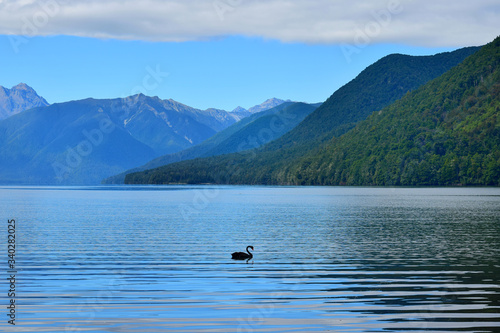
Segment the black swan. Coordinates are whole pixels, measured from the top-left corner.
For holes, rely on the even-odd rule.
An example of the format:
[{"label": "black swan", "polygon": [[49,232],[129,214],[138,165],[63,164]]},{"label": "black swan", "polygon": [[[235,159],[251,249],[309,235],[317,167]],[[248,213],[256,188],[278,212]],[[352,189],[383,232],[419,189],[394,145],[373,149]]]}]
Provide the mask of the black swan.
[{"label": "black swan", "polygon": [[252,251],[254,250],[253,246],[247,246],[246,250],[247,252],[248,253],[240,252],[236,252],[232,253],[232,259],[239,260],[244,260],[253,258],[253,256],[251,252],[249,252],[249,248],[253,250]]}]

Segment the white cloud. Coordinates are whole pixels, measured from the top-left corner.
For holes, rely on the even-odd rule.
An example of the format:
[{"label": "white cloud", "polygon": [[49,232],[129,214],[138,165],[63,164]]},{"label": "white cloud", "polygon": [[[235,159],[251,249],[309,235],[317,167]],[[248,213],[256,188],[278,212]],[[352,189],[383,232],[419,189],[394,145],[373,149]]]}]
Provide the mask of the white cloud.
[{"label": "white cloud", "polygon": [[487,43],[500,34],[500,3],[496,0],[418,0],[194,0],[0,0],[0,34],[31,36],[36,35],[69,35],[86,37],[157,41],[178,41],[201,40],[231,35],[253,36],[284,41],[318,44],[355,43],[401,43],[423,46],[454,46],[477,45]]}]

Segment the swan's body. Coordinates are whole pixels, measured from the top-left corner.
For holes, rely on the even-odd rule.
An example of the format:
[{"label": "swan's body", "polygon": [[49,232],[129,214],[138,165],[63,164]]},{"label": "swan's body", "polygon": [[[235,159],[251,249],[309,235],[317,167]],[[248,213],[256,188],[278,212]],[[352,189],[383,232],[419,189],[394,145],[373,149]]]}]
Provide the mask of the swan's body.
[{"label": "swan's body", "polygon": [[246,250],[247,252],[248,253],[242,252],[236,252],[232,253],[232,259],[239,260],[245,260],[253,258],[253,255],[250,251],[249,253],[249,248],[253,250],[254,250],[253,246],[247,246]]}]

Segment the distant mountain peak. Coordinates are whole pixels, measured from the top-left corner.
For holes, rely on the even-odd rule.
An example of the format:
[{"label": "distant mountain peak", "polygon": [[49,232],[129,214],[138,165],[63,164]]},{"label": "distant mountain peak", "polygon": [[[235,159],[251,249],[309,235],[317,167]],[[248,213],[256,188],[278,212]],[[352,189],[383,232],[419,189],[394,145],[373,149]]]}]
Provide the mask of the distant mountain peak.
[{"label": "distant mountain peak", "polygon": [[247,110],[251,113],[255,113],[265,111],[280,105],[286,102],[292,102],[289,100],[284,100],[276,98],[270,98],[264,102],[249,109]]},{"label": "distant mountain peak", "polygon": [[16,114],[32,108],[39,107],[48,106],[49,104],[43,97],[39,96],[33,88],[24,83],[20,83],[10,89],[0,86],[0,120],[1,120]]},{"label": "distant mountain peak", "polygon": [[25,90],[34,91],[34,89],[26,84],[27,83],[19,83],[19,84],[11,88],[11,90]]},{"label": "distant mountain peak", "polygon": [[234,113],[243,112],[247,112],[248,110],[240,106],[236,107],[234,110],[230,111]]}]

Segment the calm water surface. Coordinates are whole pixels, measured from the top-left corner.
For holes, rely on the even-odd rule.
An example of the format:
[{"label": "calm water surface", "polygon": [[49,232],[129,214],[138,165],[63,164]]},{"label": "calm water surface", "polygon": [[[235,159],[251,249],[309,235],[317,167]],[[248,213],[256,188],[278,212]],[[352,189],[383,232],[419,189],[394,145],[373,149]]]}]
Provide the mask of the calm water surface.
[{"label": "calm water surface", "polygon": [[[394,332],[500,332],[500,189],[390,189],[382,188],[206,187],[174,186],[170,187],[0,187],[0,208],[3,224],[0,294],[0,331],[9,332]],[[7,219],[16,219],[16,327],[7,323]],[[230,260],[231,252],[244,250],[247,245],[255,246],[254,259],[248,262]]]}]

